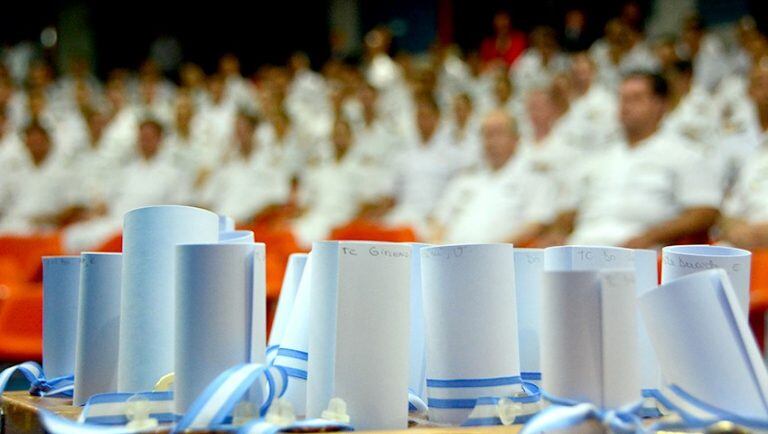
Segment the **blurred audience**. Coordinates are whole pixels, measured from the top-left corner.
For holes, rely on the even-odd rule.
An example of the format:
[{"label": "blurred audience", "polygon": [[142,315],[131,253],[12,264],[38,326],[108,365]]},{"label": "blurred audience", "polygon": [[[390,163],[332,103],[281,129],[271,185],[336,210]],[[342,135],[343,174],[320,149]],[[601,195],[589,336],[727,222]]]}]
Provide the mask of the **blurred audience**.
[{"label": "blurred audience", "polygon": [[328,236],[333,229],[364,219],[380,225],[409,225],[421,239],[437,242],[502,242],[544,246],[559,243],[608,244],[650,248],[685,240],[714,240],[749,248],[768,247],[768,40],[749,16],[729,28],[709,29],[698,15],[686,18],[679,33],[649,40],[644,33],[644,9],[629,1],[605,24],[602,36],[591,33],[596,24],[586,10],[570,9],[554,27],[535,26],[529,35],[514,27],[513,16],[501,10],[491,20],[493,34],[465,54],[457,46],[436,44],[420,55],[392,51],[392,34],[386,26],[375,27],[365,35],[359,65],[334,55],[316,72],[306,53],[294,52],[284,65],[265,65],[244,73],[236,54],[224,54],[210,73],[194,63],[183,63],[175,83],[150,59],[136,71],[114,70],[101,83],[80,59],[70,62],[58,77],[50,64],[36,57],[31,44],[21,44],[4,52],[0,75],[0,233],[26,234],[62,230],[70,251],[93,249],[119,233],[123,213],[135,207],[163,203],[192,204],[231,216],[241,224],[268,223],[291,229],[303,245]]}]

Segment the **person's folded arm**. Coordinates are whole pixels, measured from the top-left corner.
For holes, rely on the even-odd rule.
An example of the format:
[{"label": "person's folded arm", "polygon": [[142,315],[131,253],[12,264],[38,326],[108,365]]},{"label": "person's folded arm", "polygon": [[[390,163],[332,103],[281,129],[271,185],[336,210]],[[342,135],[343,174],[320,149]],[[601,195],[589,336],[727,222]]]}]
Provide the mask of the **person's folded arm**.
[{"label": "person's folded arm", "polygon": [[710,207],[697,207],[687,209],[675,218],[664,222],[655,226],[624,243],[624,247],[633,248],[647,248],[671,243],[683,237],[702,233],[708,231],[711,226],[718,220],[719,212],[716,208]]}]

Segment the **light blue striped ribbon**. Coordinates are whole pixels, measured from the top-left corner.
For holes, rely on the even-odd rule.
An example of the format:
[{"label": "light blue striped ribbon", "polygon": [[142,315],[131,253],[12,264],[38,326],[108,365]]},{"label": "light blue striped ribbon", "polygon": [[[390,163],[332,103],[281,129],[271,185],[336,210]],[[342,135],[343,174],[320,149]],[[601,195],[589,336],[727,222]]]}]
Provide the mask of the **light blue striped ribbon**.
[{"label": "light blue striped ribbon", "polygon": [[408,405],[409,413],[416,415],[425,415],[428,409],[427,404],[418,396],[411,390],[409,390],[408,400]]},{"label": "light blue striped ribbon", "polygon": [[308,362],[308,353],[306,352],[287,348],[279,347],[276,354],[273,364],[284,369],[289,377],[300,379],[306,381],[308,377],[307,370],[283,365],[276,363],[278,357],[284,357],[304,362]]},{"label": "light blue striped ribbon", "polygon": [[271,345],[266,348],[266,360],[267,364],[271,366],[274,365],[275,358],[277,357],[277,350],[279,349],[279,345]]},{"label": "light blue striped ribbon", "polygon": [[764,431],[768,430],[768,419],[756,419],[735,414],[702,401],[676,385],[670,385],[661,390],[652,389],[648,392],[665,408],[679,415],[683,422],[679,424],[661,422],[654,425],[652,429],[695,428],[703,428],[724,420],[732,422],[750,429]]},{"label": "light blue striped ribbon", "polygon": [[35,362],[29,361],[4,369],[0,375],[0,394],[4,392],[10,379],[14,373],[18,372],[22,373],[31,386],[29,392],[31,395],[45,397],[72,397],[74,388],[74,376],[72,375],[46,379],[41,366]]},{"label": "light blue striped ribbon", "polygon": [[[191,405],[187,413],[181,417],[173,414],[173,392],[146,392],[137,395],[146,399],[150,409],[150,417],[157,419],[159,423],[179,422],[170,426],[173,433],[182,432],[192,429],[215,429],[233,431],[238,428],[225,424],[231,422],[231,414],[235,406],[257,381],[264,381],[261,385],[266,392],[259,409],[260,416],[264,415],[272,402],[285,392],[288,380],[286,372],[281,367],[273,367],[257,364],[243,364],[232,367],[218,376]],[[40,412],[41,421],[46,430],[53,434],[86,434],[98,432],[115,433],[132,433],[137,431],[120,426],[111,426],[128,422],[126,415],[129,399],[138,394],[124,393],[94,395],[87,403],[79,422],[73,422],[52,413],[44,411]]]},{"label": "light blue striped ribbon", "polygon": [[[437,409],[455,409],[472,410],[461,426],[487,426],[503,424],[498,412],[498,402],[503,397],[495,396],[486,396],[477,398],[457,399],[428,398],[427,407]],[[536,384],[523,381],[521,376],[500,377],[471,379],[427,379],[427,388],[485,388],[520,384],[522,387],[523,396],[502,396],[513,402],[524,404],[532,404],[541,401],[541,390]],[[515,423],[523,423],[529,419],[533,413],[520,415],[515,418]]]}]

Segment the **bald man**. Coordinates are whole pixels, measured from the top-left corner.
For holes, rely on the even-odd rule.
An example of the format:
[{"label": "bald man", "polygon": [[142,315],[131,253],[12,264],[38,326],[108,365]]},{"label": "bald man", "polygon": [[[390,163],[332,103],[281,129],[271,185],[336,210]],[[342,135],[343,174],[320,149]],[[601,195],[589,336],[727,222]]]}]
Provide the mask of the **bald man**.
[{"label": "bald man", "polygon": [[502,242],[510,241],[516,244],[526,244],[541,233],[546,224],[554,218],[556,209],[556,189],[553,181],[542,172],[537,172],[535,163],[518,153],[518,134],[515,120],[505,112],[500,110],[490,112],[484,119],[481,129],[485,166],[480,170],[460,176],[451,182],[433,214],[433,238],[435,242],[463,243]]}]

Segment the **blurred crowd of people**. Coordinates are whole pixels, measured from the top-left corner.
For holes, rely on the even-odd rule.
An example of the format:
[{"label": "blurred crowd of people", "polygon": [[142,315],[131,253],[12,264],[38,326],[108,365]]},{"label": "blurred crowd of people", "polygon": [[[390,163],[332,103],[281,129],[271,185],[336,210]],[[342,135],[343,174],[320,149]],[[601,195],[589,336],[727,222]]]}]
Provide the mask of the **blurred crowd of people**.
[{"label": "blurred crowd of people", "polygon": [[421,56],[389,54],[390,36],[385,28],[372,29],[365,37],[365,54],[359,65],[332,58],[316,73],[305,54],[295,53],[285,66],[262,66],[252,77],[244,78],[235,55],[223,55],[215,72],[208,75],[196,64],[184,64],[177,83],[162,75],[151,60],[137,71],[115,70],[103,83],[76,61],[58,77],[46,62],[30,60],[24,76],[17,76],[18,62],[0,69],[0,234],[62,230],[72,252],[94,248],[119,232],[124,212],[143,205],[177,203],[205,207],[243,223],[288,225],[303,244],[328,236],[331,230],[357,219],[413,227],[423,240],[434,242],[513,242],[521,246],[573,243],[654,247],[701,235],[748,248],[768,245],[768,41],[749,16],[732,25],[732,40],[706,29],[695,16],[685,21],[680,37],[649,40],[631,14],[608,21],[601,39],[587,44],[579,32],[584,12],[572,11],[561,34],[543,25],[526,34],[513,28],[506,11],[493,17],[494,33],[475,51],[463,53],[453,46],[440,46]]}]

